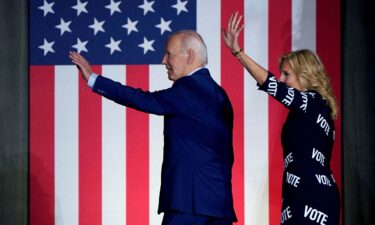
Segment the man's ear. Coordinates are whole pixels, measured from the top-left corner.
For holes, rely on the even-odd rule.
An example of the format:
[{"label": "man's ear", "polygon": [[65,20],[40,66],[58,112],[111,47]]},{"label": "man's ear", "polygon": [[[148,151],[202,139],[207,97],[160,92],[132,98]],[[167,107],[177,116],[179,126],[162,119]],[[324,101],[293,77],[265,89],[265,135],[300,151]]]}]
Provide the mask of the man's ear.
[{"label": "man's ear", "polygon": [[195,52],[193,51],[194,50],[189,48],[187,51],[188,59],[187,57],[188,63],[189,64],[193,64],[196,56],[195,57]]}]

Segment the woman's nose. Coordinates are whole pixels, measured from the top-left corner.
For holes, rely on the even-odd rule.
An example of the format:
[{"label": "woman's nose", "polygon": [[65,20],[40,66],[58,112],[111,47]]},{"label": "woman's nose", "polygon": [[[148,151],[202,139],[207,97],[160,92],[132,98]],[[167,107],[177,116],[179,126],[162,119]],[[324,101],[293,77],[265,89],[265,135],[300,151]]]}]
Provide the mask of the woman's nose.
[{"label": "woman's nose", "polygon": [[285,75],[281,75],[279,81],[281,82],[285,82]]}]

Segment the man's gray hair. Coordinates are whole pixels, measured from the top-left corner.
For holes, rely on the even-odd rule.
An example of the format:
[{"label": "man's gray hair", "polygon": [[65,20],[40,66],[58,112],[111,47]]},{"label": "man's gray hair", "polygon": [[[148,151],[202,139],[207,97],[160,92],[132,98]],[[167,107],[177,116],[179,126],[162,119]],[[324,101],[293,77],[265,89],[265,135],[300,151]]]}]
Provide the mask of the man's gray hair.
[{"label": "man's gray hair", "polygon": [[203,65],[206,65],[208,62],[207,51],[207,47],[200,34],[195,31],[191,30],[182,30],[175,32],[170,36],[181,36],[181,43],[183,48],[188,49],[193,49],[197,55],[200,59]]}]

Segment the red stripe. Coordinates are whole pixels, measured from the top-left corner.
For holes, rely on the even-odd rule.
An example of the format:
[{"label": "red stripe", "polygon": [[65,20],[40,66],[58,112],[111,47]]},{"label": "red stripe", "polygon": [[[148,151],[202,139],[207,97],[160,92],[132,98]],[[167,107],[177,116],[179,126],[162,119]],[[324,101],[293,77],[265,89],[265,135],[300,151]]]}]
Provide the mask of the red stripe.
[{"label": "red stripe", "polygon": [[[87,87],[86,82],[81,77],[77,77],[79,80],[79,225],[100,225],[102,221],[102,188],[101,184],[102,180],[101,147],[102,146],[101,125],[101,97],[95,94]],[[93,69],[95,73],[101,74],[101,67],[95,65]]]},{"label": "red stripe", "polygon": [[[127,210],[126,217],[127,224],[131,225],[140,224],[145,225],[149,224],[149,118],[148,114],[128,108],[126,110],[126,170],[126,194]],[[145,90],[149,90],[149,67],[142,65],[126,65],[126,81],[127,85]]]},{"label": "red stripe", "polygon": [[54,135],[54,66],[30,66],[30,134],[30,170],[29,174],[30,182],[29,190],[30,200],[29,198],[30,225],[54,225]]},{"label": "red stripe", "polygon": [[[281,196],[281,192],[283,168],[283,161],[281,141],[281,129],[286,117],[287,109],[281,105],[281,104],[270,97],[269,100],[269,157],[269,201],[270,225],[276,225],[280,224],[280,216],[282,201]],[[269,70],[278,75],[278,59],[282,54],[291,50],[291,32],[292,28],[291,25],[292,5],[291,0],[284,1],[274,0],[270,0],[269,3],[269,60]]]},{"label": "red stripe", "polygon": [[[332,86],[340,108],[341,110],[341,36],[341,26],[340,15],[341,5],[340,0],[334,0],[330,1],[317,1],[317,52],[324,64],[328,74],[329,74]],[[338,118],[335,122],[335,142],[331,161],[331,165],[335,179],[341,191],[342,189],[342,151],[341,140],[342,136],[341,129],[341,117],[340,113]]]},{"label": "red stripe", "polygon": [[[225,45],[222,39],[221,46],[223,50],[221,53],[221,84],[226,91],[231,101],[234,111],[234,121],[233,142],[235,159],[232,174],[233,194],[235,210],[239,221],[237,224],[240,225],[244,224],[245,219],[244,212],[244,84],[244,68],[225,46]],[[237,11],[242,15],[244,14],[244,4],[242,0],[235,0],[231,1],[222,1],[221,10],[221,27],[225,28],[229,20],[231,14]],[[242,32],[239,41],[241,46],[243,46],[243,34]]]}]

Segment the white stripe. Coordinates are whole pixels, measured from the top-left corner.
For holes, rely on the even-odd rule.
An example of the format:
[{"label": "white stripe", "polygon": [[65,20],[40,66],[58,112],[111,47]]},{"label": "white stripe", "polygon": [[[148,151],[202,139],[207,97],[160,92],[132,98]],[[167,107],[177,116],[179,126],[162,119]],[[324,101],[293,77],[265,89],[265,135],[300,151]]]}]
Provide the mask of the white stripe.
[{"label": "white stripe", "polygon": [[197,32],[200,33],[207,46],[208,54],[208,62],[207,67],[210,71],[211,75],[216,82],[220,84],[221,80],[221,68],[220,66],[221,58],[221,8],[220,1],[214,0],[202,0],[197,2]]},{"label": "white stripe", "polygon": [[[149,217],[150,220],[149,225],[157,224],[161,224],[162,219],[162,215],[157,215],[157,210],[159,199],[160,184],[161,174],[161,166],[163,158],[163,148],[164,144],[163,133],[163,118],[164,117],[150,114],[149,127],[149,145],[150,143],[149,152],[150,162],[149,169],[150,167],[149,176],[149,190],[150,194],[149,199],[150,208]],[[151,65],[149,71],[150,71],[149,88],[150,91],[162,90],[171,87],[172,83],[167,78],[167,72],[165,66],[159,65]]]},{"label": "white stripe", "polygon": [[310,49],[314,51],[316,50],[316,0],[292,0],[292,50],[303,49],[301,48],[306,48]]},{"label": "white stripe", "polygon": [[[244,106],[245,111],[244,122],[244,141],[245,148],[244,152],[245,174],[245,224],[249,225],[260,224],[269,224],[269,193],[268,158],[268,98],[266,94],[258,90],[256,82],[245,69]],[[245,24],[244,35],[244,46],[245,52],[263,67],[268,68],[268,0],[245,0],[245,15],[244,20]]]},{"label": "white stripe", "polygon": [[78,72],[75,66],[56,66],[55,69],[55,225],[78,225],[78,114],[78,78]]},{"label": "white stripe", "polygon": [[[114,224],[121,225],[126,225],[126,143],[126,112],[125,107],[118,104],[103,97],[102,100],[102,225],[112,225]],[[102,66],[102,74],[106,77],[125,84],[125,66],[115,65],[111,66]]]}]

